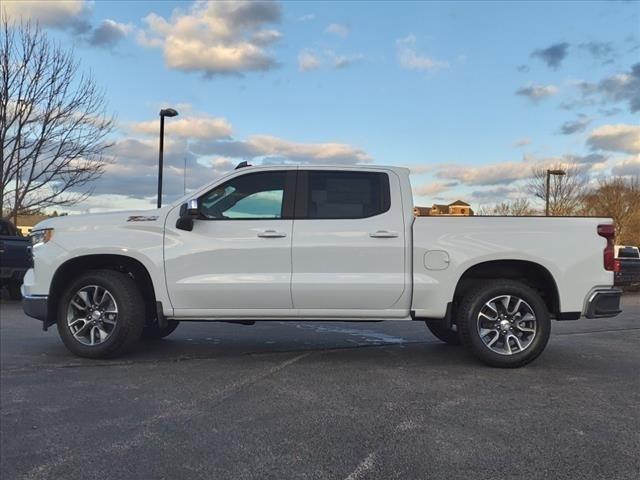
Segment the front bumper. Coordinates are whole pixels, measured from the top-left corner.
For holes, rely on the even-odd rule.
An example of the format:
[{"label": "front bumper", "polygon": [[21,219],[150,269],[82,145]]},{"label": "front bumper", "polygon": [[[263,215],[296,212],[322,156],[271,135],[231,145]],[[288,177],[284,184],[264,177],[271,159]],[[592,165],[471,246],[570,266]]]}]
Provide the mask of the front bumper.
[{"label": "front bumper", "polygon": [[42,321],[46,323],[48,315],[48,296],[37,296],[23,296],[22,303],[24,313],[29,316],[37,319]]},{"label": "front bumper", "polygon": [[585,316],[588,318],[597,318],[614,317],[623,311],[620,308],[620,303],[622,292],[620,289],[614,288],[608,289],[599,289],[592,292],[587,301]]}]

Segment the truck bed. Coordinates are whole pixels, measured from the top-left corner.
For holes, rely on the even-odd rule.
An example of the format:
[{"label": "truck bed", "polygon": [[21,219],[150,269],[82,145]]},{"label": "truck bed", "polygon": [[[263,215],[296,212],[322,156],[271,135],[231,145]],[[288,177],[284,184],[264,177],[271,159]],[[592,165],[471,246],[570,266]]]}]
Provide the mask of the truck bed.
[{"label": "truck bed", "polygon": [[487,217],[480,216],[462,217],[416,217],[413,226],[414,258],[413,262],[414,276],[413,309],[420,316],[437,318],[446,315],[446,306],[440,299],[452,297],[458,280],[470,267],[479,263],[498,260],[536,263],[548,271],[560,295],[559,312],[583,312],[586,296],[598,286],[610,286],[613,282],[613,272],[604,270],[602,254],[607,241],[597,234],[597,225],[613,223],[610,219],[593,217]]}]

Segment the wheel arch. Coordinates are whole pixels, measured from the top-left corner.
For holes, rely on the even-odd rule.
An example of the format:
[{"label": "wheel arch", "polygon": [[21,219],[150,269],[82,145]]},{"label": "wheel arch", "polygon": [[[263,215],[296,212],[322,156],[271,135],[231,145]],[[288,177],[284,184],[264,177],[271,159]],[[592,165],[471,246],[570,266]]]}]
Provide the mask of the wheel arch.
[{"label": "wheel arch", "polygon": [[561,313],[560,296],[556,281],[547,268],[536,262],[524,260],[491,260],[476,264],[468,268],[460,277],[457,283],[454,294],[454,305],[474,285],[483,280],[504,278],[521,281],[539,292],[552,316],[557,317]]},{"label": "wheel arch", "polygon": [[56,270],[51,280],[47,307],[49,325],[55,323],[60,299],[62,293],[71,280],[80,274],[91,270],[102,269],[114,270],[131,276],[138,287],[144,299],[146,316],[156,312],[156,293],[150,273],[144,264],[131,256],[112,254],[89,254],[72,258],[60,265]]}]

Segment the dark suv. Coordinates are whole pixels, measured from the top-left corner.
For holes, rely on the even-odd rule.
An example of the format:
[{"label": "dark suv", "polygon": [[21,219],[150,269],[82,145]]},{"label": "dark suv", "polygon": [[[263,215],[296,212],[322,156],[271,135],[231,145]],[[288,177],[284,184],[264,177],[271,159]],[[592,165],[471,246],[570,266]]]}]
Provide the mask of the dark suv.
[{"label": "dark suv", "polygon": [[29,238],[23,237],[19,230],[11,223],[5,219],[0,219],[0,287],[7,287],[11,299],[18,300],[21,298],[20,289],[25,272],[32,266],[32,261],[31,242]]}]

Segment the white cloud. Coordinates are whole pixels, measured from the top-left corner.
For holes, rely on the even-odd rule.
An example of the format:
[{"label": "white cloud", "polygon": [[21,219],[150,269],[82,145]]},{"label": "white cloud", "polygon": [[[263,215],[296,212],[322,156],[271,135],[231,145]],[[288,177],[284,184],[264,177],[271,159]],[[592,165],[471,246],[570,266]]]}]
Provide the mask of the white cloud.
[{"label": "white cloud", "polygon": [[252,135],[245,140],[215,141],[194,141],[190,145],[193,152],[200,155],[213,155],[237,159],[256,160],[271,164],[278,163],[335,164],[350,164],[371,162],[372,158],[362,149],[346,144],[330,142],[322,143],[306,143],[296,142],[268,135]]},{"label": "white cloud", "polygon": [[534,167],[564,165],[574,165],[582,171],[588,171],[596,163],[606,161],[607,157],[596,153],[582,156],[569,154],[549,157],[536,157],[529,155],[524,155],[521,161],[510,161],[476,166],[453,164],[427,165],[423,167],[417,166],[412,168],[421,172],[433,172],[433,176],[439,179],[456,181],[466,185],[503,185],[528,179],[532,177]]},{"label": "white cloud", "polygon": [[293,162],[310,163],[337,163],[341,164],[358,163],[365,163],[373,160],[367,153],[360,149],[345,144],[335,143],[302,143],[285,140],[277,137],[265,135],[256,135],[248,138],[246,143],[253,148],[257,155],[254,156],[265,156],[280,157]]},{"label": "white cloud", "polygon": [[201,160],[201,163],[206,164],[218,169],[228,170],[234,169],[238,162],[228,158],[219,156],[213,158],[205,159],[207,158]]},{"label": "white cloud", "polygon": [[431,172],[442,166],[437,164],[419,164],[417,165],[405,165],[405,168],[409,168],[412,175],[420,175]]},{"label": "white cloud", "polygon": [[614,175],[629,176],[640,177],[640,154],[634,156],[620,160],[613,166],[611,170]]},{"label": "white cloud", "polygon": [[[241,160],[250,160],[258,164],[300,163],[305,164],[350,164],[371,162],[372,158],[362,149],[347,144],[334,142],[314,143],[302,143],[268,135],[254,135],[242,140],[231,139],[232,127],[226,119],[194,112],[189,104],[181,104],[180,109],[186,116],[168,119],[165,124],[166,132],[164,154],[164,184],[165,202],[172,201],[183,194],[185,173],[187,181],[187,189],[200,187],[232,169]],[[103,176],[94,183],[94,198],[102,198],[106,202],[102,207],[94,202],[84,203],[75,209],[79,211],[88,208],[94,210],[132,207],[143,201],[148,202],[150,207],[154,200],[157,186],[158,150],[157,138],[160,122],[156,120],[129,124],[128,130],[145,136],[128,136],[116,139],[115,143],[106,153],[107,164]],[[126,203],[127,198],[136,199],[136,202]]]},{"label": "white cloud", "polygon": [[334,55],[332,60],[332,64],[334,68],[339,69],[345,68],[359,62],[364,59],[364,55],[358,53],[355,54],[347,55]]},{"label": "white cloud", "polygon": [[396,41],[398,61],[403,68],[414,70],[420,70],[431,71],[446,68],[450,65],[447,62],[441,61],[424,55],[417,52],[416,45],[416,38],[414,35],[410,35],[402,39]]},{"label": "white cloud", "polygon": [[255,45],[262,46],[267,46],[279,40],[283,36],[279,31],[271,29],[272,30],[261,30],[255,33],[251,36],[251,40]]},{"label": "white cloud", "polygon": [[532,172],[530,167],[522,162],[504,162],[502,163],[479,166],[468,166],[456,165],[444,166],[435,173],[436,178],[455,180],[468,185],[496,185],[524,179],[531,177]]},{"label": "white cloud", "polygon": [[552,85],[530,84],[517,90],[515,94],[529,98],[532,102],[536,103],[542,100],[550,97],[558,93],[559,90],[556,86]]},{"label": "white cloud", "polygon": [[341,69],[346,68],[363,60],[364,56],[360,53],[350,54],[338,54],[332,50],[317,51],[309,49],[304,49],[298,56],[298,69],[302,72],[307,72],[319,69],[325,67],[337,69]]},{"label": "white cloud", "polygon": [[190,72],[200,72],[206,75],[223,74],[237,74],[250,71],[262,71],[274,68],[278,63],[267,48],[282,36],[279,32],[266,26],[279,21],[281,16],[280,5],[274,2],[235,1],[237,2],[197,2],[185,13],[177,8],[168,20],[154,13],[149,14],[143,19],[147,26],[138,36],[138,42],[145,46],[163,48],[166,63],[169,68]]},{"label": "white cloud", "polygon": [[427,196],[431,197],[443,192],[450,188],[450,185],[438,182],[434,182],[425,184],[418,186],[413,189],[414,193],[419,196]]},{"label": "white cloud", "polygon": [[513,144],[513,146],[519,148],[527,146],[531,144],[531,140],[528,138],[523,138],[516,140]]},{"label": "white cloud", "polygon": [[592,83],[585,81],[578,81],[573,83],[581,92],[581,98],[565,104],[565,108],[571,109],[577,107],[599,105],[609,105],[621,102],[628,102],[629,109],[632,114],[640,111],[640,61],[631,66],[630,70],[625,72],[614,74],[604,78],[596,83]]},{"label": "white cloud", "polygon": [[588,145],[594,150],[601,150],[634,154],[640,153],[640,126],[636,125],[618,124],[613,125],[604,125],[595,129],[591,132],[587,141]]},{"label": "white cloud", "polygon": [[471,197],[482,205],[487,203],[494,204],[507,200],[511,200],[521,198],[523,191],[521,188],[516,188],[501,186],[479,190],[475,190],[471,192]]},{"label": "white cloud", "polygon": [[4,15],[5,10],[8,17],[17,20],[21,19],[36,22],[43,27],[60,29],[71,32],[84,42],[96,47],[111,48],[133,31],[134,25],[127,23],[121,23],[111,19],[104,19],[99,25],[94,28],[89,21],[93,2],[81,0],[72,0],[56,1],[52,0],[44,1],[5,1],[0,9],[0,17]]},{"label": "white cloud", "polygon": [[120,23],[110,19],[106,19],[89,34],[88,40],[90,44],[96,46],[111,47],[129,34],[133,29],[133,25]]},{"label": "white cloud", "polygon": [[592,120],[592,119],[585,115],[581,114],[574,120],[566,121],[561,125],[560,129],[560,133],[564,135],[569,135],[582,132],[588,127]]},{"label": "white cloud", "polygon": [[[145,199],[154,200],[157,187],[158,161],[158,148],[157,139],[142,139],[130,137],[125,137],[117,140],[112,148],[107,151],[109,163],[105,167],[104,175],[93,184],[94,196],[111,195],[143,200]],[[202,158],[192,152],[184,139],[166,138],[164,153],[163,192],[165,196],[165,202],[172,201],[182,195],[184,191],[185,160],[186,168],[187,188],[196,188],[213,180],[233,168],[233,162],[211,158]]]},{"label": "white cloud", "polygon": [[326,27],[325,32],[331,34],[339,36],[344,37],[348,36],[350,32],[350,28],[346,25],[337,23],[332,23]]},{"label": "white cloud", "polygon": [[[229,138],[232,132],[232,126],[225,118],[187,116],[186,117],[170,118],[165,121],[165,135],[185,138],[212,139]],[[158,135],[159,131],[159,120],[150,120],[148,121],[134,123],[130,125],[132,131],[139,133],[154,135]]]},{"label": "white cloud", "polygon": [[298,56],[298,69],[302,72],[306,72],[318,69],[321,65],[319,58],[315,54],[308,50],[303,50]]},{"label": "white cloud", "polygon": [[18,1],[4,0],[0,9],[0,13],[3,17],[5,13],[9,18],[18,20],[23,19],[38,22],[41,26],[62,29],[68,29],[80,33],[88,31],[91,27],[87,20],[89,12],[89,3],[83,0],[49,1]]},{"label": "white cloud", "polygon": [[141,198],[133,198],[127,195],[117,194],[94,194],[84,200],[80,204],[64,207],[65,211],[72,214],[78,214],[95,213],[115,211],[132,210],[143,210],[155,207],[155,197]]}]

